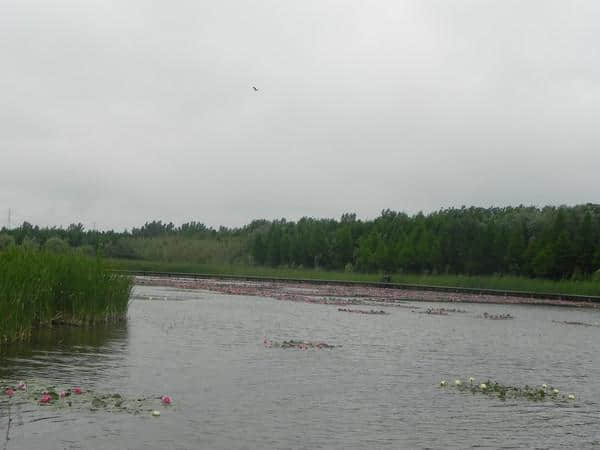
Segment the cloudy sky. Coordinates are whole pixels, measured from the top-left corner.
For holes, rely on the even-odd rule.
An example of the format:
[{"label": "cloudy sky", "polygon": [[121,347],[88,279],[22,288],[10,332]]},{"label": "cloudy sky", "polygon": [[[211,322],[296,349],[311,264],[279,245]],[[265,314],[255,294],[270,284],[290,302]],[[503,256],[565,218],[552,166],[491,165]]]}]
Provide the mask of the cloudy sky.
[{"label": "cloudy sky", "polygon": [[43,225],[65,225],[78,221],[89,227],[124,229],[155,218],[178,223],[195,220],[211,225],[238,226],[257,218],[339,217],[343,212],[356,212],[362,219],[376,216],[385,207],[410,213],[460,205],[574,204],[600,201],[600,1],[502,0],[256,0],[162,0],[1,0],[0,11],[0,226],[5,225],[11,207],[13,225],[24,220]]}]

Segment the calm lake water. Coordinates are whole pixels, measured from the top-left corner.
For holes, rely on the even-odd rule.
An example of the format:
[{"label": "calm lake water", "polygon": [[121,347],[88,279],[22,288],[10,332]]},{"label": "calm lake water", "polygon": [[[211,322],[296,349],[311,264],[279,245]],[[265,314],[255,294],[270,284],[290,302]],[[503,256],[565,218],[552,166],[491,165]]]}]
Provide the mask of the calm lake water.
[{"label": "calm lake water", "polygon": [[[600,324],[600,311],[540,306],[461,304],[449,305],[469,312],[444,316],[419,314],[407,308],[385,307],[391,315],[379,316],[337,312],[337,306],[280,301],[267,298],[223,295],[210,292],[139,286],[135,288],[127,324],[105,328],[56,330],[37,336],[31,344],[12,349],[0,357],[0,379],[34,379],[133,396],[171,394],[175,404],[161,408],[161,417],[102,411],[58,409],[29,403],[12,405],[9,441],[4,440],[8,421],[6,396],[0,400],[0,449],[232,449],[527,448],[600,448],[600,328],[560,324],[552,321],[580,321]],[[577,396],[576,402],[502,400],[440,388],[439,380],[471,377],[483,382],[489,378],[510,385],[548,383]],[[275,340],[296,339],[326,341],[342,348],[303,351],[263,347],[264,336]],[[512,313],[514,320],[487,320],[477,317],[484,313]],[[422,308],[449,304],[414,303]]]}]

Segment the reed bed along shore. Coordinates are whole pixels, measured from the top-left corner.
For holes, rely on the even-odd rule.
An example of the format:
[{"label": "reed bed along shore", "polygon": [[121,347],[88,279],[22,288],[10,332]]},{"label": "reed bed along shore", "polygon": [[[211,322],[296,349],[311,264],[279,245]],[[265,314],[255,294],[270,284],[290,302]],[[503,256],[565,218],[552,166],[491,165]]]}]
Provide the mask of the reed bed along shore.
[{"label": "reed bed along shore", "polygon": [[131,278],[113,273],[105,262],[100,259],[88,257],[70,252],[59,254],[16,247],[0,252],[0,344],[15,341],[27,339],[34,328],[59,324],[80,325],[123,320],[126,316],[133,282]]}]

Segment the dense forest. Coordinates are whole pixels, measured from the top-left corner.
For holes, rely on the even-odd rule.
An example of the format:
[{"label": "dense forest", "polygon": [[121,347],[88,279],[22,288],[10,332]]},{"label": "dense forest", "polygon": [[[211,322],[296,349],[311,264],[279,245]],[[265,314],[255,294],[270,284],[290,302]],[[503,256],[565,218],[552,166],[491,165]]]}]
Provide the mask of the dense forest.
[{"label": "dense forest", "polygon": [[428,214],[409,215],[385,209],[375,220],[360,220],[353,214],[344,214],[339,220],[303,218],[296,222],[283,219],[274,221],[256,220],[245,227],[212,229],[198,222],[187,223],[180,226],[160,221],[149,222],[141,227],[122,232],[86,230],[80,223],[65,228],[41,228],[24,222],[19,228],[0,231],[0,249],[9,245],[29,245],[56,248],[63,246],[76,247],[83,251],[118,258],[135,258],[172,261],[219,262],[371,272],[440,274],[445,273],[475,275],[506,274],[557,279],[585,279],[600,268],[600,205],[587,204],[570,207],[518,207],[445,209]]}]

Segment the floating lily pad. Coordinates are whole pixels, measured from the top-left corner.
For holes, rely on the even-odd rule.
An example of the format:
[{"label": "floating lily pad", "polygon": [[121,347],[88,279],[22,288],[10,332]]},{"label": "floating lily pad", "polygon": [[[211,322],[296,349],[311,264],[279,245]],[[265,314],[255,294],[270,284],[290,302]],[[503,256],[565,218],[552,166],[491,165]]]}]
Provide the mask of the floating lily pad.
[{"label": "floating lily pad", "polygon": [[[45,408],[51,407],[57,409],[67,408],[74,409],[89,409],[95,411],[123,412],[135,414],[156,410],[161,404],[160,395],[147,396],[137,396],[133,398],[127,398],[120,393],[101,392],[85,389],[78,395],[72,395],[73,391],[67,387],[51,385],[38,380],[28,380],[28,390],[16,390],[17,383],[8,381],[0,382],[0,401],[16,401],[23,402],[28,401]],[[9,388],[13,388],[13,394],[9,396],[3,393]]]},{"label": "floating lily pad", "polygon": [[551,386],[543,385],[538,387],[526,385],[524,386],[511,386],[488,380],[484,383],[478,384],[474,384],[472,381],[468,383],[464,383],[458,379],[452,386],[442,381],[441,386],[445,388],[451,388],[461,392],[475,394],[481,394],[498,398],[502,400],[509,398],[517,399],[518,398],[534,401],[552,400],[555,401],[566,401],[575,399],[574,395],[561,395],[559,390]]}]

